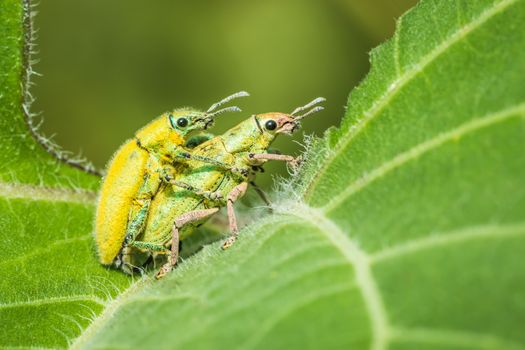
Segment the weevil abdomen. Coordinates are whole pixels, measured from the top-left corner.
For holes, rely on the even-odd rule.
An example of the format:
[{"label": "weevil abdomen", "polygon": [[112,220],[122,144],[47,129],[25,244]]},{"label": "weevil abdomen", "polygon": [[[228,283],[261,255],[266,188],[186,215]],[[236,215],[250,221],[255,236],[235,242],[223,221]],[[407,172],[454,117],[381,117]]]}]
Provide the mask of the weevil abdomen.
[{"label": "weevil abdomen", "polygon": [[108,165],[108,171],[103,183],[98,201],[96,220],[96,241],[98,249],[99,259],[101,263],[107,265],[111,264],[121,248],[125,236],[129,213],[134,199],[140,186],[142,185],[145,174],[149,153],[138,146],[135,140],[129,140],[118,150]]}]

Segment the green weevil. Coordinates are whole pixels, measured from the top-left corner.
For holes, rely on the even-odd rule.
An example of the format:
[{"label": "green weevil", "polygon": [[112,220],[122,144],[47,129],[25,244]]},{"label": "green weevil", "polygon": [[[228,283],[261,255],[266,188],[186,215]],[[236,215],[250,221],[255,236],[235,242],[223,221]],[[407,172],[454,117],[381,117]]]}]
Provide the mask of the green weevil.
[{"label": "green weevil", "polygon": [[[230,111],[241,111],[235,106],[217,109],[234,98],[248,96],[247,92],[242,91],[227,97],[219,102],[214,104],[205,112],[198,111],[191,108],[184,108],[165,113],[155,119],[137,132],[134,138],[125,142],[114,155],[108,164],[98,201],[95,224],[95,233],[99,259],[102,264],[109,265],[113,263],[119,263],[115,259],[121,249],[130,221],[145,209],[165,178],[164,173],[172,171],[173,164],[187,162],[191,157],[191,150],[183,145],[194,146],[207,138],[203,133],[190,138],[191,132],[204,130],[213,124],[214,118],[219,114]],[[213,160],[200,157],[200,161],[204,162]]]},{"label": "green weevil", "polygon": [[325,99],[319,97],[304,106],[297,108],[291,113],[269,113],[254,115],[221,135],[213,138],[195,147],[191,155],[215,159],[216,164],[200,163],[191,159],[185,167],[178,167],[174,177],[168,179],[171,185],[163,185],[151,202],[144,227],[141,233],[134,237],[127,237],[121,253],[121,258],[124,263],[133,266],[139,266],[145,261],[145,257],[134,260],[137,255],[152,253],[168,254],[168,262],[163,265],[157,274],[157,278],[162,277],[174,267],[178,259],[179,241],[184,239],[197,227],[218,211],[220,207],[226,206],[231,234],[223,245],[223,249],[230,247],[236,240],[239,232],[233,204],[245,194],[249,183],[254,184],[255,169],[260,168],[267,160],[282,160],[294,165],[298,160],[292,156],[268,153],[268,148],[278,134],[291,134],[299,128],[300,120],[313,113],[322,110],[322,106],[314,106]]}]

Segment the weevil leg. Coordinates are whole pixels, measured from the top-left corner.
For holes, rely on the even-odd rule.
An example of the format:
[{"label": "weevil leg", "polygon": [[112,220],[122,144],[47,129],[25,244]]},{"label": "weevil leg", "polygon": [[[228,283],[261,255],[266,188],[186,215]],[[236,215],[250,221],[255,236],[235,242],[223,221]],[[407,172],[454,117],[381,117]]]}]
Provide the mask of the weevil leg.
[{"label": "weevil leg", "polygon": [[162,253],[166,254],[170,252],[169,251],[164,245],[147,242],[139,241],[132,241],[128,243],[128,246],[134,247],[144,251],[149,251]]},{"label": "weevil leg", "polygon": [[226,240],[223,244],[222,249],[228,249],[237,239],[239,233],[234,209],[233,204],[246,193],[248,182],[243,182],[233,188],[227,197],[227,212],[229,221],[229,225],[231,234]]},{"label": "weevil leg", "polygon": [[300,165],[302,161],[302,157],[295,157],[288,155],[279,154],[265,153],[257,154],[251,153],[247,155],[250,160],[271,160],[284,161],[288,163],[293,170],[297,169],[299,165]]},{"label": "weevil leg", "polygon": [[174,159],[179,162],[184,162],[190,160],[196,160],[205,163],[209,164],[214,165],[224,170],[229,171],[240,174],[242,176],[248,176],[249,168],[238,168],[231,164],[227,163],[211,158],[205,156],[195,155],[188,152],[182,151],[174,154]]},{"label": "weevil leg", "polygon": [[173,226],[171,234],[171,254],[168,255],[168,261],[160,268],[155,277],[157,280],[163,277],[169,272],[173,269],[177,262],[179,254],[179,246],[180,240],[179,229],[175,223]]},{"label": "weevil leg", "polygon": [[176,180],[171,180],[170,182],[171,184],[189,191],[205,198],[209,200],[216,201],[220,201],[224,198],[223,197],[222,193],[219,191],[208,191],[196,188],[193,186],[184,182]]},{"label": "weevil leg", "polygon": [[144,181],[140,187],[136,195],[132,200],[132,204],[129,212],[125,238],[124,239],[124,245],[133,241],[141,233],[144,228],[152,198],[158,191],[161,185],[165,170],[166,167],[161,167],[158,161],[153,157],[149,157],[144,177]]},{"label": "weevil leg", "polygon": [[302,158],[298,157],[295,157],[284,154],[266,153],[252,153],[248,154],[248,159],[265,160],[278,160],[286,162],[291,164],[300,162]]},{"label": "weevil leg", "polygon": [[254,182],[256,181],[250,181],[250,185],[251,185],[262,200],[268,207],[268,209],[271,211],[269,212],[273,211],[271,206],[272,204],[266,193]]},{"label": "weevil leg", "polygon": [[130,242],[134,240],[140,233],[143,229],[149,210],[151,199],[134,199],[130,212],[129,217],[128,224],[124,241],[125,244]]},{"label": "weevil leg", "polygon": [[187,161],[190,160],[195,160],[214,165],[224,169],[229,169],[233,166],[231,164],[225,163],[209,157],[197,155],[194,155],[188,152],[182,151],[181,151],[174,154],[174,160],[181,162]]},{"label": "weevil leg", "polygon": [[[121,250],[115,263],[115,266],[120,269],[126,273],[131,275],[137,271],[142,275],[145,273],[145,269],[143,267],[151,257],[141,260],[140,254],[144,252],[158,251],[165,254],[170,252],[168,249],[161,245],[137,241],[133,241],[124,245],[124,246]],[[140,262],[137,266],[137,256]],[[138,252],[133,249],[133,248],[137,248]]]},{"label": "weevil leg", "polygon": [[209,208],[211,209],[196,210],[185,213],[180,216],[176,219],[172,229],[171,248],[171,253],[168,258],[168,262],[162,266],[156,275],[156,279],[160,279],[173,269],[177,262],[179,253],[179,241],[180,237],[179,230],[185,225],[193,222],[202,220],[216,213],[220,208]]},{"label": "weevil leg", "polygon": [[247,156],[251,159],[262,160],[276,160],[290,162],[296,161],[296,158],[292,156],[288,155],[269,153],[263,153],[259,154],[251,153]]}]

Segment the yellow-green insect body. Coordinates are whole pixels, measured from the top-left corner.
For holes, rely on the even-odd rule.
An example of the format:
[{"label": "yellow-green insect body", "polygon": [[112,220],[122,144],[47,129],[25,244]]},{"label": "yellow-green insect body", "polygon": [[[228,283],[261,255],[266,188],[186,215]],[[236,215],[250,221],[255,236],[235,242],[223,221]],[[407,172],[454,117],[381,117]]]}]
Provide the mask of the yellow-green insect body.
[{"label": "yellow-green insect body", "polygon": [[[161,251],[171,244],[172,248],[170,261],[159,272],[159,276],[164,275],[176,262],[178,251],[178,239],[184,239],[199,225],[222,206],[227,206],[232,236],[226,241],[224,248],[229,247],[236,239],[238,230],[232,204],[244,194],[253,174],[252,170],[254,166],[260,166],[269,159],[282,160],[290,162],[295,161],[294,157],[267,153],[268,148],[277,135],[281,133],[290,134],[297,129],[299,120],[308,114],[320,110],[320,106],[301,116],[282,113],[270,113],[253,116],[229,130],[221,136],[217,136],[195,147],[191,154],[198,157],[212,158],[223,165],[201,163],[190,159],[185,167],[178,166],[175,179],[169,184],[164,185],[151,202],[145,226],[134,245],[144,250]],[[324,99],[317,99],[298,110],[301,111]]]},{"label": "yellow-green insect body", "polygon": [[[160,186],[164,178],[164,173],[173,173],[173,164],[187,161],[192,151],[184,147],[187,141],[191,141],[190,132],[203,130],[212,124],[215,116],[225,111],[238,111],[238,107],[231,107],[213,111],[217,107],[235,97],[248,96],[244,91],[233,95],[214,105],[206,112],[185,108],[163,114],[138,131],[133,139],[126,141],[115,154],[108,165],[99,197],[95,225],[95,233],[100,263],[107,265],[112,264],[118,256],[124,241],[129,232],[131,223],[135,224],[134,230],[140,229],[140,221],[137,217],[146,215],[149,202]],[[200,134],[194,143],[205,141]]]},{"label": "yellow-green insect body", "polygon": [[125,232],[132,203],[146,173],[146,165],[149,155],[146,151],[137,146],[134,141],[130,140],[125,143],[117,152],[108,165],[108,172],[104,179],[99,197],[96,215],[95,232],[99,259],[102,264],[111,264],[120,249]]},{"label": "yellow-green insect body", "polygon": [[[151,204],[144,232],[138,237],[142,241],[162,245],[170,241],[172,228],[176,218],[185,213],[199,209],[209,209],[217,206],[216,202],[194,191],[169,184],[166,184],[157,194]],[[225,170],[218,166],[199,163],[195,161],[190,161],[187,168],[178,168],[176,179],[196,188],[212,192],[222,190],[226,191],[239,181],[230,181],[232,176],[243,176],[239,174],[233,174],[229,177],[225,175]],[[236,160],[235,155],[230,153],[226,150],[219,136],[197,146],[193,149],[194,154],[213,158],[226,164],[234,164]],[[185,239],[200,222],[195,222],[190,225],[186,225],[181,232],[181,239]]]}]

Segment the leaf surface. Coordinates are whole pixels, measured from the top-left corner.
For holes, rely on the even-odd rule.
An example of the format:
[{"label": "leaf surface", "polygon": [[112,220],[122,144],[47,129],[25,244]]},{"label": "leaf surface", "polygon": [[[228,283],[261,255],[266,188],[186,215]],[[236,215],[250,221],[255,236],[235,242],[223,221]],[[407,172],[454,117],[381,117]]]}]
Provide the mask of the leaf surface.
[{"label": "leaf surface", "polygon": [[[313,141],[307,155],[307,166],[279,194],[275,214],[262,218],[245,229],[239,242],[225,253],[214,243],[180,264],[174,273],[158,283],[148,278],[132,283],[126,290],[126,278],[96,266],[89,235],[92,205],[69,201],[16,199],[26,213],[22,225],[19,214],[7,214],[1,225],[7,254],[15,248],[34,257],[45,251],[49,258],[14,264],[22,253],[13,252],[0,292],[8,291],[5,309],[0,306],[0,321],[22,323],[38,318],[43,335],[30,342],[16,329],[0,340],[0,344],[57,347],[43,334],[56,327],[71,340],[73,349],[147,348],[304,349],[524,349],[525,281],[522,266],[525,238],[525,90],[522,85],[525,74],[525,0],[436,1],[425,0],[398,20],[395,37],[372,52],[372,70],[362,84],[351,93],[346,114],[340,127]],[[86,305],[92,314],[67,323],[61,316],[73,317],[81,311],[54,310],[58,303],[27,305],[34,311],[24,313],[21,288],[27,284],[47,298],[49,293],[70,305]],[[52,207],[31,222],[28,205],[35,202]],[[37,223],[41,232],[52,233],[42,246],[41,234],[21,245]],[[95,281],[101,275],[103,289],[114,285],[115,292],[105,293],[86,281]],[[73,238],[81,248],[80,259],[64,244]],[[68,211],[68,225],[46,218],[55,210],[62,219]],[[35,285],[46,278],[58,286],[41,291]],[[9,196],[5,208],[17,208]],[[75,304],[73,297],[91,297]],[[80,180],[73,188],[86,185]],[[78,294],[68,294],[66,286]]]},{"label": "leaf surface", "polygon": [[100,179],[75,167],[87,167],[76,161],[69,161],[73,166],[58,159],[68,156],[42,136],[38,135],[33,117],[29,113],[31,98],[27,90],[31,73],[30,56],[32,50],[30,21],[31,11],[29,2],[2,0],[0,4],[0,246],[0,348],[35,346],[49,348],[66,348],[70,340],[77,336],[118,292],[129,285],[129,279],[119,273],[107,270],[98,264],[94,254],[91,232],[96,193]]}]

